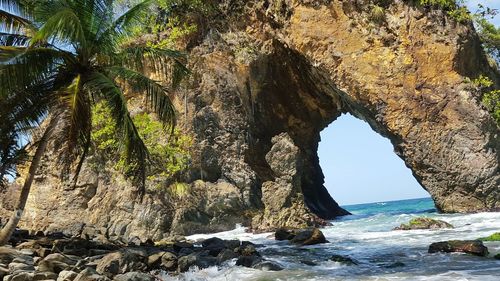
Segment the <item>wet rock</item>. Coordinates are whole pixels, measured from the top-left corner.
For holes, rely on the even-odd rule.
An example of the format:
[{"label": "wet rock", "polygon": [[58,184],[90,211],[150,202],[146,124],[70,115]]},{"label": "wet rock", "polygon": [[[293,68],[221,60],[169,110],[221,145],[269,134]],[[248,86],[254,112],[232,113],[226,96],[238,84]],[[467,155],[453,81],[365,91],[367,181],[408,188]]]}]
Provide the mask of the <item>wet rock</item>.
[{"label": "wet rock", "polygon": [[73,271],[71,271],[65,270],[60,272],[57,278],[57,281],[73,281],[77,276],[79,274]]},{"label": "wet rock", "polygon": [[398,227],[394,228],[394,230],[409,230],[430,229],[452,228],[454,226],[442,220],[438,220],[429,218],[417,218],[410,220],[408,224],[402,224]]},{"label": "wet rock", "polygon": [[113,279],[113,280],[118,281],[152,281],[156,280],[154,277],[148,274],[140,272],[128,272],[128,273],[116,275]]},{"label": "wet rock", "polygon": [[202,244],[204,250],[208,250],[210,255],[216,257],[220,252],[226,248],[226,244],[223,240],[219,238],[213,237],[214,238],[210,238],[203,241]]},{"label": "wet rock", "polygon": [[394,262],[394,263],[384,266],[386,268],[394,268],[403,267],[407,265],[402,262]]},{"label": "wet rock", "polygon": [[195,266],[196,266],[201,269],[216,265],[217,264],[217,260],[216,258],[209,255],[208,256],[208,252],[203,252],[199,253],[193,253],[189,255],[181,257],[178,260],[178,270],[179,272],[183,272],[188,271],[190,267]]},{"label": "wet rock", "polygon": [[13,262],[8,265],[9,270],[11,273],[23,271],[34,271],[35,269],[33,265],[31,264],[27,264],[15,262]]},{"label": "wet rock", "polygon": [[226,261],[231,260],[238,257],[238,254],[233,251],[235,250],[225,249],[219,253],[217,257],[217,260],[219,264],[220,264]]},{"label": "wet rock", "polygon": [[488,247],[484,246],[482,242],[478,240],[449,240],[451,241],[446,241],[434,243],[430,244],[428,251],[429,253],[444,252],[448,253],[453,252],[462,252],[474,255],[481,256],[488,256]]},{"label": "wet rock", "polygon": [[263,260],[260,256],[254,255],[250,255],[252,256],[241,256],[237,259],[236,264],[237,266],[252,267],[257,264],[261,262]]},{"label": "wet rock", "polygon": [[167,252],[162,251],[162,252],[155,253],[149,256],[148,257],[147,262],[148,268],[153,269],[157,268],[161,263],[161,260],[162,256]]},{"label": "wet rock", "polygon": [[237,248],[241,245],[241,241],[239,240],[224,240],[225,247],[230,250],[233,250]]},{"label": "wet rock", "polygon": [[495,259],[500,260],[500,252],[498,255],[497,253],[494,257]]},{"label": "wet rock", "polygon": [[323,243],[327,243],[327,241],[323,234],[318,228],[313,228],[315,229],[302,231],[298,233],[297,234],[294,238],[290,240],[292,244],[307,245],[313,245]]},{"label": "wet rock", "polygon": [[275,240],[281,241],[284,240],[290,240],[294,238],[296,234],[286,229],[282,228],[279,228],[275,233]]},{"label": "wet rock", "polygon": [[241,255],[244,256],[254,256],[254,255],[258,256],[260,255],[255,248],[255,246],[253,245],[241,245],[237,250],[236,252]]},{"label": "wet rock", "polygon": [[276,263],[268,261],[262,261],[252,266],[252,268],[261,270],[266,271],[279,271],[283,270],[283,267],[280,265]]},{"label": "wet rock", "polygon": [[332,255],[329,259],[329,260],[340,263],[347,265],[358,265],[358,262],[351,258],[346,256],[338,255]]},{"label": "wet rock", "polygon": [[173,248],[178,254],[181,250],[186,249],[190,249],[194,248],[194,245],[192,243],[179,241],[173,244]]},{"label": "wet rock", "polygon": [[301,260],[300,262],[303,264],[310,266],[317,266],[318,264],[316,262],[308,260]]}]

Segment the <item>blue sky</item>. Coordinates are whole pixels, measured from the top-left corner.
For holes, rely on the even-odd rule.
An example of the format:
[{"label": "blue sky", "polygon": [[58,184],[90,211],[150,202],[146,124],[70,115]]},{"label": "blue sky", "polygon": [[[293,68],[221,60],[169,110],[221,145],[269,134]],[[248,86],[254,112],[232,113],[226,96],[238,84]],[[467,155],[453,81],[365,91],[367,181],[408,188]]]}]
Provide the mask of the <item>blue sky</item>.
[{"label": "blue sky", "polygon": [[[321,133],[321,140],[318,152],[322,169],[325,176],[325,185],[335,200],[342,205],[371,202],[378,202],[403,199],[429,197],[428,193],[420,186],[402,160],[393,151],[393,147],[389,140],[384,138],[373,131],[368,124],[349,115],[343,115]],[[500,0],[470,0],[467,5],[472,12],[477,11],[477,4],[481,3],[486,6],[500,10]],[[491,21],[498,26],[500,22],[500,15]]]}]

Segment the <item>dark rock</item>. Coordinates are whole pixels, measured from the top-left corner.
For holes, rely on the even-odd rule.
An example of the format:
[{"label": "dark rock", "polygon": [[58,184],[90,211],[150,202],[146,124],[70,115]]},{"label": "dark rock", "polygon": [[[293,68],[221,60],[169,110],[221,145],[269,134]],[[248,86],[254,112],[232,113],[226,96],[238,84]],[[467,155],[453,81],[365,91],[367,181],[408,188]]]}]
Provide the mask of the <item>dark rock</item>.
[{"label": "dark rock", "polygon": [[407,266],[402,262],[394,262],[394,263],[384,266],[386,268],[395,268]]},{"label": "dark rock", "polygon": [[308,260],[301,260],[300,262],[303,264],[310,266],[317,266],[318,264],[316,262]]},{"label": "dark rock", "polygon": [[154,269],[158,268],[161,263],[162,256],[167,252],[159,252],[153,254],[148,257],[147,262],[148,268],[153,269]]},{"label": "dark rock", "polygon": [[356,265],[359,263],[353,259],[352,258],[340,255],[332,255],[329,259],[329,260],[340,263],[347,265]]},{"label": "dark rock", "polygon": [[239,240],[225,240],[224,243],[226,248],[230,250],[233,250],[237,248],[241,245],[241,241]]},{"label": "dark rock", "polygon": [[30,236],[29,231],[24,229],[16,229],[13,234],[12,236],[16,237],[17,238],[24,239],[28,239]]},{"label": "dark rock", "polygon": [[237,249],[237,253],[238,253],[243,256],[260,256],[260,255],[255,248],[255,246],[253,245],[247,245],[243,246],[243,245]]},{"label": "dark rock", "polygon": [[194,248],[182,248],[182,250],[181,248],[179,252],[178,250],[178,255],[179,257],[184,256],[186,256],[196,252]]},{"label": "dark rock", "polygon": [[179,272],[183,272],[188,271],[190,267],[195,266],[196,266],[201,269],[216,265],[217,263],[217,259],[209,255],[208,256],[208,252],[198,252],[200,253],[195,253],[185,256],[179,258],[178,261],[178,270]]},{"label": "dark rock", "polygon": [[495,259],[500,260],[500,252],[498,255],[497,253],[494,257]]},{"label": "dark rock", "polygon": [[178,241],[173,244],[173,250],[179,253],[182,249],[190,249],[194,248],[194,245],[188,242],[184,242]]},{"label": "dark rock", "polygon": [[261,262],[263,260],[260,256],[254,255],[250,255],[252,256],[241,256],[237,259],[236,264],[237,266],[252,267],[257,264]]},{"label": "dark rock", "polygon": [[449,240],[451,241],[446,241],[434,243],[430,244],[428,251],[429,253],[444,252],[448,253],[453,252],[462,252],[474,255],[481,256],[488,256],[488,248],[483,245],[482,241],[476,240]]},{"label": "dark rock", "polygon": [[313,245],[323,243],[327,243],[327,241],[324,236],[322,232],[317,228],[315,228],[311,230],[307,230],[299,232],[297,234],[294,238],[290,240],[292,244],[307,245]]},{"label": "dark rock", "polygon": [[430,218],[417,218],[410,220],[409,224],[402,224],[398,227],[394,228],[394,230],[409,230],[430,229],[452,228],[453,228],[453,226],[445,221],[432,219]]},{"label": "dark rock", "polygon": [[220,252],[226,248],[226,244],[225,241],[219,238],[213,237],[214,238],[210,238],[203,241],[202,244],[204,250],[208,250],[210,255],[216,257]]},{"label": "dark rock", "polygon": [[295,237],[295,233],[292,232],[283,228],[279,228],[275,233],[275,240],[281,241],[284,240],[290,240],[294,238]]},{"label": "dark rock", "polygon": [[45,236],[51,239],[60,239],[67,238],[67,236],[62,232],[47,232]]},{"label": "dark rock", "polygon": [[283,267],[280,265],[276,263],[268,261],[262,261],[252,266],[252,268],[267,271],[279,271],[283,270]]},{"label": "dark rock", "polygon": [[226,261],[231,260],[238,257],[238,254],[233,251],[235,250],[225,249],[219,253],[217,257],[217,260],[219,264],[220,264]]}]

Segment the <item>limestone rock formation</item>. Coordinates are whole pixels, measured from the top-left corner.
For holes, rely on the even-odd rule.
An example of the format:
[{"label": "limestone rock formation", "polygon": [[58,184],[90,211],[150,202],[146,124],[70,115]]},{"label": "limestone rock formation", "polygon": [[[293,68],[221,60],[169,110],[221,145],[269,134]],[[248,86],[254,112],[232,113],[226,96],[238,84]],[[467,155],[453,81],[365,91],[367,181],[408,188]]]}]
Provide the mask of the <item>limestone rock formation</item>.
[{"label": "limestone rock formation", "polygon": [[[417,7],[409,1],[388,1],[383,21],[373,21],[370,16],[370,0],[343,1],[337,0],[310,1],[302,0],[261,1],[219,0],[220,17],[210,19],[210,27],[189,50],[191,77],[185,88],[172,96],[178,110],[179,126],[194,138],[191,168],[184,174],[191,191],[175,199],[160,192],[149,192],[142,201],[136,196],[136,189],[110,166],[97,172],[87,161],[77,186],[71,186],[55,160],[58,146],[53,143],[37,176],[22,225],[27,228],[106,237],[110,239],[127,239],[133,237],[160,239],[172,233],[208,232],[229,229],[239,222],[250,225],[256,230],[314,224],[321,219],[331,219],[348,213],[339,207],[326,190],[317,154],[320,131],[342,114],[349,113],[369,123],[373,130],[390,139],[396,154],[402,158],[422,187],[430,193],[439,210],[445,212],[493,211],[500,208],[500,129],[465,80],[483,74],[492,78],[498,86],[500,78],[490,67],[471,23],[460,24],[441,11]],[[141,100],[134,100],[139,109]]]}]

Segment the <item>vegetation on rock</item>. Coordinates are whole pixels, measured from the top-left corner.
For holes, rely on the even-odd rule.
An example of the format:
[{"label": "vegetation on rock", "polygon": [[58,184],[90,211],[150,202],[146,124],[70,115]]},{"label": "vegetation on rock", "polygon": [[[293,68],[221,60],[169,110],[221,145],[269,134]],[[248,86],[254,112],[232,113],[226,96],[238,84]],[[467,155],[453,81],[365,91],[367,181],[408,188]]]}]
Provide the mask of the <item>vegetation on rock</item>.
[{"label": "vegetation on rock", "polygon": [[402,224],[398,227],[394,228],[394,230],[406,230],[427,229],[452,228],[453,228],[453,226],[445,221],[432,219],[430,218],[420,217],[422,218],[415,218],[411,220],[410,220],[408,224]]},{"label": "vegetation on rock", "polygon": [[484,241],[500,241],[500,232],[496,232],[498,233],[495,233],[487,237],[479,238],[479,240]]}]

